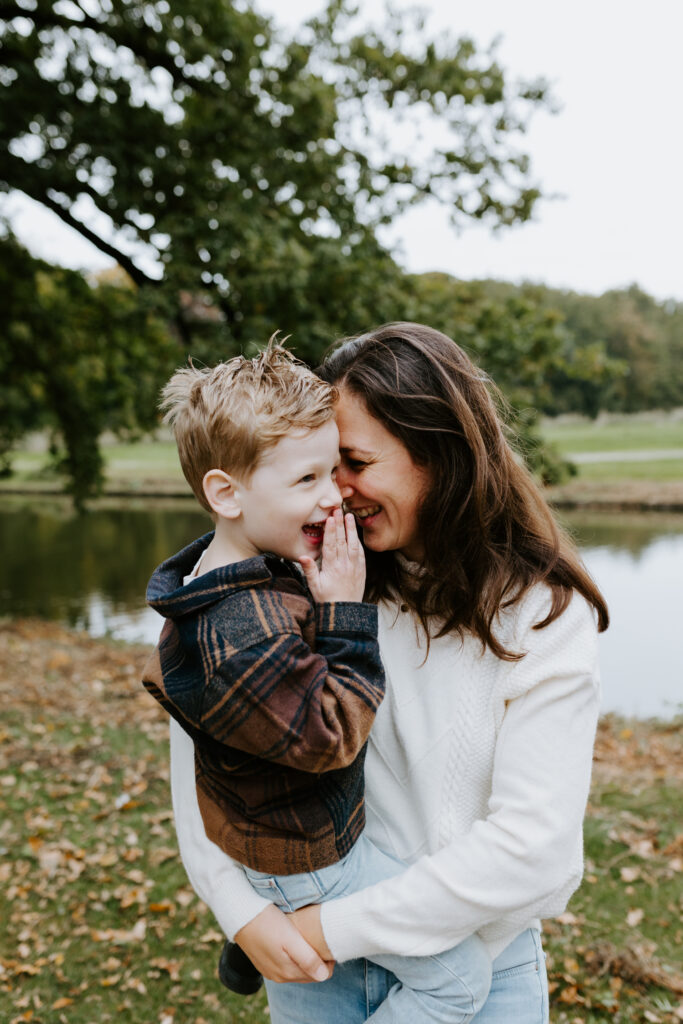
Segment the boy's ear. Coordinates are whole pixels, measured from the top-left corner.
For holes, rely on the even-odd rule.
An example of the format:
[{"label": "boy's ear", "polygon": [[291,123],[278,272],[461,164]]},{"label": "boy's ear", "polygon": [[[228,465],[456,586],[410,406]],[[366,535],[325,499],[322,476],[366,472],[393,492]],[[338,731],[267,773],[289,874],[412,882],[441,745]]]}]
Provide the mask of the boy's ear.
[{"label": "boy's ear", "polygon": [[224,471],[219,469],[211,469],[203,476],[203,490],[210,507],[219,517],[227,519],[236,519],[240,516],[242,511],[238,492],[232,477]]}]

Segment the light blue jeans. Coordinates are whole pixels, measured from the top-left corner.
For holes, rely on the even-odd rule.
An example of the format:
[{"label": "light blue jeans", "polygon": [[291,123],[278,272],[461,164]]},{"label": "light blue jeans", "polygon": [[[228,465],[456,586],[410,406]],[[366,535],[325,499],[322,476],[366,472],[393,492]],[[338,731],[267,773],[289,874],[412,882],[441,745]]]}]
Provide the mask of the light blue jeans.
[{"label": "light blue jeans", "polygon": [[[358,959],[336,965],[332,979],[322,983],[300,984],[282,984],[266,981],[272,1024],[364,1024],[384,1004],[397,979],[392,974],[366,960]],[[533,928],[522,933],[494,960],[491,989],[483,1007],[475,1016],[473,1024],[549,1024],[548,990],[544,956],[538,931]],[[416,1016],[413,1024],[420,1024],[421,1018]]]},{"label": "light blue jeans", "polygon": [[[383,1024],[465,1024],[475,1019],[475,1015],[483,1007],[491,985],[491,958],[483,942],[474,934],[454,948],[433,956],[405,957],[384,954],[372,957],[372,964],[382,969],[383,977],[392,980],[377,1004],[367,1013],[365,1003],[360,1020]],[[348,855],[338,862],[315,872],[290,875],[272,875],[243,868],[255,890],[286,912],[291,912],[303,906],[355,892],[404,870],[404,864],[381,851],[362,835]],[[318,1024],[340,1021],[350,1024],[345,997],[330,988],[347,963],[336,967],[333,979],[322,984],[304,985],[268,985],[272,1024],[292,1021],[301,1024],[309,1020]],[[322,996],[327,1008],[325,1017],[309,1008],[310,988],[318,992],[311,997],[316,1004]]]}]

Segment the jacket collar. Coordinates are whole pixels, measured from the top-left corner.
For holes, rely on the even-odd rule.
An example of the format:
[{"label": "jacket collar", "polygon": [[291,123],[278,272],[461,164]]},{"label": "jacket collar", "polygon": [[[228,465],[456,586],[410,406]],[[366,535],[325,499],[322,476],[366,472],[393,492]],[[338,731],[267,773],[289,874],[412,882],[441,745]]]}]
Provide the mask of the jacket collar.
[{"label": "jacket collar", "polygon": [[191,572],[214,536],[213,531],[198,539],[164,562],[155,570],[149,582],[146,595],[148,604],[165,617],[174,618],[195,612],[222,599],[239,590],[264,584],[276,576],[288,576],[303,584],[302,578],[292,564],[273,554],[267,553],[211,570],[184,585],[183,580]]}]

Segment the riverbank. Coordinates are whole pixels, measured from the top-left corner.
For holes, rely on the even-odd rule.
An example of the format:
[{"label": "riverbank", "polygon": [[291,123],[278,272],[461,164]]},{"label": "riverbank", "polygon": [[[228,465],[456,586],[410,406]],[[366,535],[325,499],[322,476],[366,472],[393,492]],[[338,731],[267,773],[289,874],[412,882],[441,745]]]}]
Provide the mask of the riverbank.
[{"label": "riverbank", "polygon": [[[666,476],[662,479],[657,474],[658,465],[646,462],[590,463],[579,467],[579,474],[562,485],[547,488],[545,492],[550,503],[559,509],[618,510],[683,512],[683,459],[665,467]],[[173,499],[193,501],[193,496],[175,460],[175,450],[161,442],[144,446],[116,446],[115,452],[108,453],[103,499],[139,499],[144,500]],[[63,497],[65,481],[45,470],[42,460],[33,453],[23,453],[17,457],[15,474],[0,481],[0,497]]]},{"label": "riverbank", "polygon": [[[683,512],[683,409],[666,413],[646,413],[627,416],[601,415],[595,422],[575,415],[543,420],[542,434],[563,457],[576,462],[578,473],[562,485],[546,489],[549,501],[559,509],[621,510]],[[175,446],[169,435],[161,433],[155,438],[124,445],[106,437],[102,445],[105,467],[104,498],[109,499],[193,499],[180,467]],[[65,481],[49,470],[46,435],[35,435],[14,455],[12,476],[0,481],[0,495],[35,496],[57,496],[63,493]]]},{"label": "riverbank", "polygon": [[579,475],[565,484],[547,488],[545,493],[550,503],[560,509],[648,512],[683,512],[683,461],[680,478],[676,480],[663,480],[624,478],[610,479],[606,473],[603,479],[589,478]]},{"label": "riverbank", "polygon": [[[11,1024],[89,1024],[92,1020],[163,1024],[263,1024],[268,1018],[262,996],[241,999],[226,992],[214,977],[222,939],[208,910],[193,896],[175,848],[168,787],[167,726],[163,713],[138,683],[149,648],[104,642],[41,620],[5,620],[0,623],[0,694],[3,710],[0,744],[0,842],[3,854],[0,914],[5,924],[0,942],[0,1005]],[[586,880],[565,914],[546,924],[553,1023],[673,1024],[683,1020],[683,978],[676,971],[683,935],[680,918],[683,872],[683,843],[678,810],[683,799],[683,754],[675,723],[625,722],[608,716],[600,723],[586,828]]]}]

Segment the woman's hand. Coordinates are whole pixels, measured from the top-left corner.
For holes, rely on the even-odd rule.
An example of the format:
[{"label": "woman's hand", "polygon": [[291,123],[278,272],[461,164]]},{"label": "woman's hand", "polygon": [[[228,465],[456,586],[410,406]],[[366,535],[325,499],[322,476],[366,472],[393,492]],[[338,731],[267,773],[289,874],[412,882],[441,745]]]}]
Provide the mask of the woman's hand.
[{"label": "woman's hand", "polygon": [[286,915],[272,903],[235,934],[235,940],[256,967],[266,978],[278,982],[300,982],[323,981],[332,975],[332,965],[326,964],[290,920],[293,915]]},{"label": "woman's hand", "polygon": [[320,570],[312,558],[304,556],[299,560],[315,603],[341,601],[362,601],[365,584],[365,555],[358,535],[354,517],[349,513],[345,517],[340,509],[336,509],[326,521],[323,538]]},{"label": "woman's hand", "polygon": [[296,926],[306,940],[319,954],[327,962],[333,962],[333,956],[328,946],[321,926],[320,911],[320,905],[308,905],[296,911],[290,915]]}]

